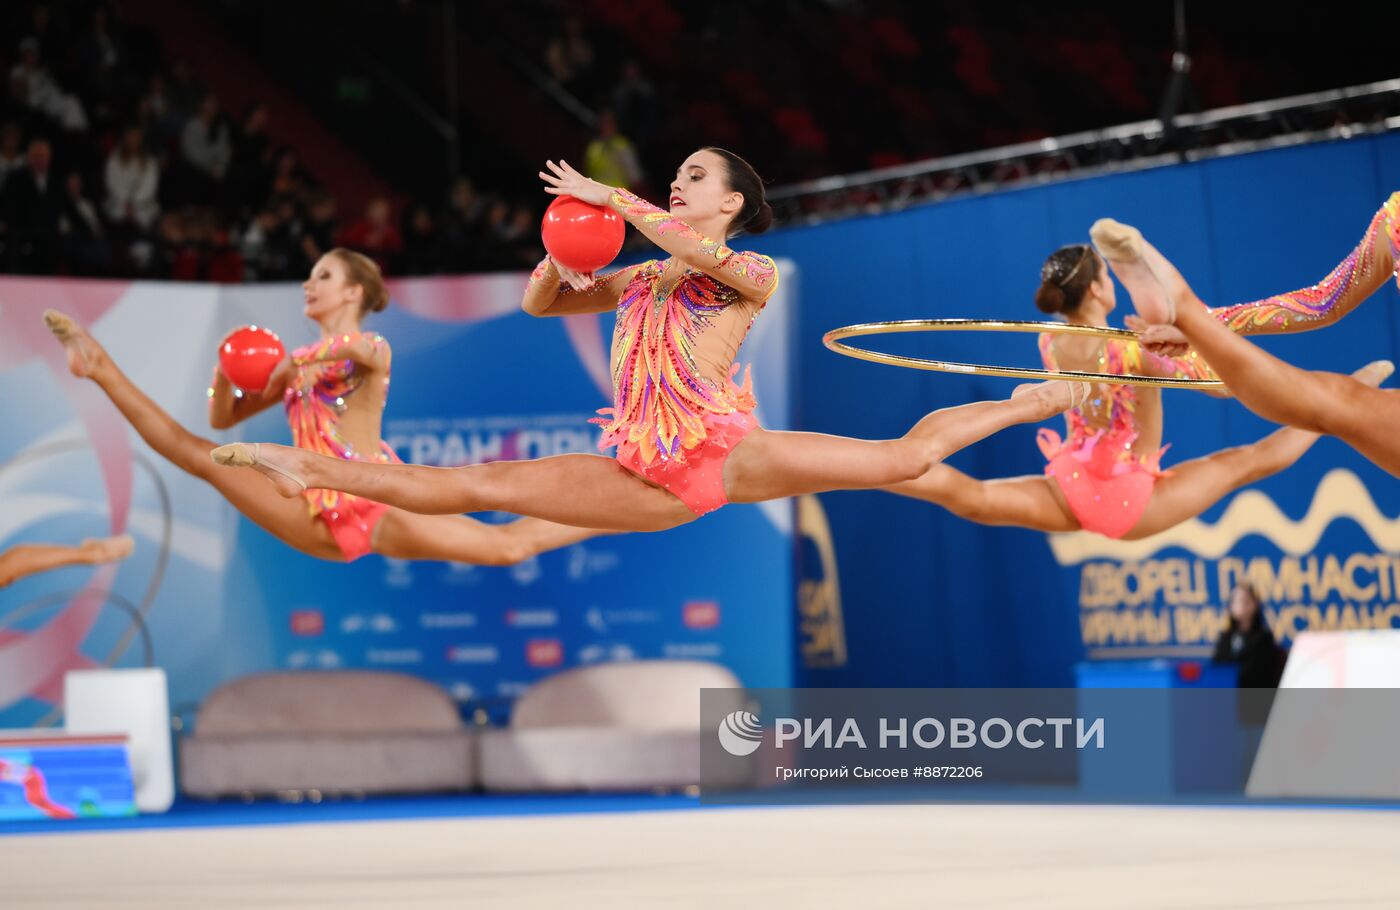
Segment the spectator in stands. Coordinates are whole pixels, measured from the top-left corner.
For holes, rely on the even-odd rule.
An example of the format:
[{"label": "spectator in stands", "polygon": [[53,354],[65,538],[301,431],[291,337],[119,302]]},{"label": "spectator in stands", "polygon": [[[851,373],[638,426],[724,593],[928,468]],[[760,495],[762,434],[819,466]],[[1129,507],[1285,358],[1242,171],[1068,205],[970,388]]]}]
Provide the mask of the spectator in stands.
[{"label": "spectator in stands", "polygon": [[544,256],[539,233],[540,222],[539,217],[527,204],[519,203],[512,209],[502,234],[506,247],[507,258],[501,263],[501,267],[531,267]]},{"label": "spectator in stands", "polygon": [[449,193],[447,220],[470,226],[474,228],[479,225],[484,214],[485,201],[478,193],[474,184],[470,178],[460,177],[454,183]]},{"label": "spectator in stands", "polygon": [[62,238],[63,256],[77,275],[101,275],[108,265],[110,257],[105,241],[103,225],[96,206],[85,194],[82,173],[75,171],[66,176],[65,193],[59,217],[59,231]]},{"label": "spectator in stands", "polygon": [[10,174],[5,183],[0,209],[8,226],[11,271],[30,274],[52,274],[56,268],[59,248],[59,219],[63,204],[63,191],[51,171],[52,153],[49,141],[35,138],[28,147],[25,167]]},{"label": "spectator in stands", "polygon": [[643,74],[640,64],[635,59],[624,62],[619,82],[613,90],[611,98],[612,107],[616,114],[619,130],[636,139],[645,149],[656,134],[656,90]]},{"label": "spectator in stands", "polygon": [[503,198],[491,197],[486,200],[485,213],[478,238],[474,245],[479,268],[494,270],[520,268],[535,264],[543,255],[539,238],[539,214],[523,203],[513,205]]},{"label": "spectator in stands", "polygon": [[470,179],[463,177],[454,182],[449,194],[447,205],[439,222],[444,234],[444,267],[449,271],[469,271],[475,268],[479,260],[479,249],[484,213],[484,202]]},{"label": "spectator in stands", "polygon": [[386,272],[390,263],[403,248],[402,236],[392,219],[389,200],[383,197],[375,197],[367,204],[364,216],[354,222],[342,232],[339,244],[371,256]]},{"label": "spectator in stands", "polygon": [[160,73],[151,76],[146,94],[141,98],[138,108],[138,114],[142,124],[156,142],[156,148],[162,148],[170,141],[181,133],[185,122],[182,113],[176,110],[168,89],[166,80]]},{"label": "spectator in stands", "polygon": [[275,159],[271,181],[268,191],[272,196],[291,196],[300,197],[307,189],[309,180],[302,168],[295,151],[283,145],[275,154]]},{"label": "spectator in stands", "polygon": [[30,108],[42,114],[67,131],[74,132],[86,131],[88,124],[87,116],[80,100],[75,96],[64,91],[41,63],[39,40],[30,36],[19,43],[18,60],[10,72],[10,90],[13,97]]},{"label": "spectator in stands", "polygon": [[479,247],[484,262],[499,262],[505,254],[509,242],[507,235],[509,230],[510,206],[506,200],[492,196],[486,202]]},{"label": "spectator in stands", "polygon": [[505,239],[511,243],[527,243],[539,232],[539,224],[530,206],[521,202],[515,204],[511,209],[504,233]]},{"label": "spectator in stands", "polygon": [[643,176],[635,149],[630,141],[618,131],[617,119],[612,110],[604,109],[598,114],[597,133],[585,150],[583,171],[590,178],[606,185],[629,189],[640,192],[643,184]]},{"label": "spectator in stands", "polygon": [[145,135],[139,126],[130,126],[123,133],[121,142],[108,157],[105,168],[107,217],[116,225],[124,226],[136,232],[146,232],[150,230],[159,214],[158,193],[160,172],[158,163],[145,147]]},{"label": "spectator in stands", "polygon": [[402,234],[404,239],[403,251],[395,265],[396,274],[422,275],[436,274],[442,271],[443,257],[443,235],[428,206],[423,203],[415,203],[409,207],[404,217]]},{"label": "spectator in stands", "polygon": [[110,105],[123,88],[122,53],[121,45],[112,30],[109,13],[103,6],[93,9],[91,30],[83,37],[78,49],[78,55],[86,97],[98,99],[101,105]]},{"label": "spectator in stands", "polygon": [[1234,664],[1239,666],[1238,685],[1243,688],[1275,688],[1279,683],[1281,667],[1281,652],[1263,616],[1257,594],[1251,584],[1243,583],[1235,587],[1231,594],[1229,604],[1229,622],[1217,641],[1213,661],[1218,664]]},{"label": "spectator in stands", "polygon": [[212,208],[203,207],[186,210],[178,220],[161,218],[162,235],[157,266],[159,270],[168,269],[168,273],[163,276],[182,281],[238,282],[244,279],[243,257],[231,244],[232,239],[222,216]]},{"label": "spectator in stands", "polygon": [[254,104],[247,110],[234,139],[230,178],[230,198],[246,210],[252,210],[267,198],[273,171],[273,151],[267,130],[268,110],[264,104]]},{"label": "spectator in stands", "polygon": [[0,192],[2,192],[5,181],[9,174],[25,166],[25,155],[22,147],[23,131],[18,123],[8,122],[0,126]]},{"label": "spectator in stands", "polygon": [[594,51],[585,33],[583,23],[577,16],[570,16],[565,22],[563,29],[555,33],[545,48],[545,61],[548,71],[560,85],[578,91],[583,91],[592,72],[594,61]]},{"label": "spectator in stands", "polygon": [[305,232],[305,219],[301,204],[301,196],[285,193],[274,196],[269,203],[275,207],[282,227],[292,247],[299,248],[301,240]]},{"label": "spectator in stands", "polygon": [[175,276],[178,280],[199,281],[205,279],[210,242],[210,228],[204,207],[190,207],[185,211],[184,226],[186,243],[182,251],[182,257],[178,264]]},{"label": "spectator in stands", "polygon": [[182,134],[181,147],[184,159],[193,171],[190,197],[195,201],[206,203],[221,199],[223,185],[232,157],[232,145],[231,132],[225,119],[221,116],[217,97],[210,92],[201,100],[198,115],[186,124]]},{"label": "spectator in stands", "polygon": [[57,59],[67,46],[66,36],[61,28],[55,28],[51,10],[46,3],[35,3],[31,9],[28,34],[33,41],[43,59]]},{"label": "spectator in stands", "polygon": [[182,129],[186,121],[195,115],[198,106],[206,93],[193,75],[186,60],[176,58],[171,65],[169,75],[164,84],[171,114],[176,122],[177,132]]},{"label": "spectator in stands", "polygon": [[241,283],[245,277],[244,260],[234,242],[235,238],[223,213],[208,208],[205,212],[205,239],[207,254],[204,271],[200,279],[221,283]]},{"label": "spectator in stands", "polygon": [[299,240],[303,258],[297,278],[307,274],[318,259],[334,247],[337,230],[337,206],[335,198],[327,192],[319,191],[311,195],[308,205],[308,217]]},{"label": "spectator in stands", "polygon": [[175,278],[180,272],[181,259],[185,255],[186,239],[183,213],[175,211],[167,211],[160,217],[155,239],[149,246],[139,245],[133,249],[133,258],[145,276],[157,278]]}]

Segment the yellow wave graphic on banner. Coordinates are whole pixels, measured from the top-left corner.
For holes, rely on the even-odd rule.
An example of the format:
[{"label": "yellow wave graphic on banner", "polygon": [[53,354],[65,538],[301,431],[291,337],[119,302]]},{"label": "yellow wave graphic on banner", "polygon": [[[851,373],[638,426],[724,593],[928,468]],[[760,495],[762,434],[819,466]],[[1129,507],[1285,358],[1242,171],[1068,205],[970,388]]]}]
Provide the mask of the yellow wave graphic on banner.
[{"label": "yellow wave graphic on banner", "polygon": [[1139,560],[1170,546],[1181,547],[1203,558],[1216,559],[1229,553],[1238,541],[1251,533],[1267,538],[1288,555],[1299,556],[1311,552],[1329,525],[1338,518],[1350,518],[1358,523],[1382,551],[1400,552],[1400,517],[1390,519],[1380,512],[1366,487],[1353,472],[1338,468],[1327,473],[1318,485],[1306,516],[1296,522],[1283,513],[1268,496],[1254,489],[1240,493],[1230,502],[1220,520],[1212,525],[1195,518],[1151,537],[1133,541],[1115,540],[1084,532],[1050,535],[1050,544],[1056,560],[1065,567],[1092,559]]}]

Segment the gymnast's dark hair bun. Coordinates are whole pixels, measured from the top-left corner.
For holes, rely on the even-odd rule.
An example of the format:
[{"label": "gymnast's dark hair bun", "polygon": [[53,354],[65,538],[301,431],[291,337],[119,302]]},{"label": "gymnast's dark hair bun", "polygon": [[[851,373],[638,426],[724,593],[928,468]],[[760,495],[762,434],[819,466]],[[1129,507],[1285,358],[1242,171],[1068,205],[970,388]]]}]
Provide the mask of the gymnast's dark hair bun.
[{"label": "gymnast's dark hair bun", "polygon": [[770,229],[774,221],[774,214],[771,206],[764,200],[750,220],[744,226],[744,232],[752,234],[761,234]]},{"label": "gymnast's dark hair bun", "polygon": [[1048,314],[1062,313],[1065,308],[1066,298],[1063,290],[1051,281],[1044,281],[1037,290],[1035,296],[1035,303],[1038,309]]},{"label": "gymnast's dark hair bun", "polygon": [[1050,314],[1065,314],[1073,312],[1080,306],[1091,284],[1098,278],[1102,265],[1098,257],[1086,243],[1061,247],[1049,256],[1041,269],[1041,284],[1035,294],[1035,305],[1043,312]]}]

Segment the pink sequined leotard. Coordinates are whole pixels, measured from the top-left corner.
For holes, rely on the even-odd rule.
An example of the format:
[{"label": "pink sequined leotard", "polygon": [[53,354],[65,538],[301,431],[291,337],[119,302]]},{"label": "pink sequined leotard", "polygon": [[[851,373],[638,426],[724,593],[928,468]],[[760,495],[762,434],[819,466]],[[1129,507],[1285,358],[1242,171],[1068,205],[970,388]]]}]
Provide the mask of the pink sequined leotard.
[{"label": "pink sequined leotard", "polygon": [[611,356],[615,403],[596,421],[604,426],[600,448],[616,447],[616,460],[630,471],[678,496],[694,514],[703,515],[727,503],[722,471],[729,452],[758,424],[752,414],[755,404],[747,371],[742,385],[734,383],[737,353],[751,326],[777,286],[780,277],[771,258],[751,252],[739,252],[699,234],[681,220],[621,189],[613,193],[611,206],[660,235],[673,235],[694,246],[691,266],[676,256],[666,261],[650,260],[615,277],[623,283],[617,306]]},{"label": "pink sequined leotard", "polygon": [[[1121,538],[1137,524],[1151,497],[1157,478],[1164,476],[1159,461],[1165,448],[1143,454],[1134,450],[1140,433],[1138,421],[1139,396],[1133,384],[1094,385],[1092,399],[1066,413],[1069,434],[1066,440],[1050,429],[1039,430],[1038,443],[1047,460],[1046,474],[1054,478],[1082,529],[1112,538]],[[1136,342],[1104,341],[1096,371],[1121,375],[1151,375],[1198,379],[1215,379],[1213,372],[1193,353],[1174,359],[1146,353]],[[1059,370],[1050,335],[1041,335],[1040,348],[1043,364],[1050,370]]]},{"label": "pink sequined leotard", "polygon": [[1376,213],[1358,246],[1320,282],[1310,287],[1256,301],[1210,310],[1214,317],[1239,334],[1268,334],[1306,331],[1330,325],[1342,318],[1393,277],[1400,283],[1400,204],[1400,191],[1392,194]]},{"label": "pink sequined leotard", "polygon": [[[341,431],[341,421],[353,395],[376,395],[379,399],[370,405],[382,409],[387,400],[390,363],[390,347],[379,333],[368,332],[337,336],[296,349],[292,355],[295,373],[284,394],[284,403],[295,446],[321,454],[349,460],[401,463],[391,448],[380,438],[377,451],[358,452]],[[304,494],[312,514],[320,517],[327,525],[347,562],[371,552],[374,528],[389,506],[338,491],[309,488]],[[383,358],[382,389],[367,387],[369,371],[343,354],[349,345],[365,346]]]}]

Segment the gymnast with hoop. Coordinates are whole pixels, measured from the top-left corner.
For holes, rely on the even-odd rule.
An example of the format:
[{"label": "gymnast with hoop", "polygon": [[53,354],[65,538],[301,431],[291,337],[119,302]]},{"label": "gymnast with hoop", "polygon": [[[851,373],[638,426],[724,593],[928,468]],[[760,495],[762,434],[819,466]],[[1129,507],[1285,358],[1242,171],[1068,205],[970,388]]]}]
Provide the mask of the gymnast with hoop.
[{"label": "gymnast with hoop", "polygon": [[756,425],[751,387],[732,381],[739,346],[781,279],[771,257],[731,249],[724,240],[744,230],[761,233],[773,220],[759,177],[743,158],[721,149],[703,147],[681,163],[670,186],[669,211],[656,207],[625,191],[587,179],[562,161],[539,173],[546,192],[612,208],[668,255],[598,279],[573,273],[546,259],[535,271],[524,294],[523,309],[539,317],[618,311],[612,347],[614,407],[605,424],[604,446],[617,445],[616,458],[579,454],[451,468],[345,461],[285,446],[234,444],[213,452],[220,464],[257,468],[286,496],[297,496],[306,487],[339,490],[414,512],[443,513],[501,510],[568,524],[620,531],[659,531],[686,523],[729,502],[754,502],[839,489],[877,488],[917,478],[950,454],[1010,425],[1044,420],[1070,407],[1082,384],[1054,381],[1020,387],[1009,400],[974,403],[929,413],[898,439],[871,441],[812,433],[767,431]]},{"label": "gymnast with hoop", "polygon": [[[1035,300],[1038,308],[1084,330],[1064,333],[1042,333],[1039,353],[1047,370],[1124,376],[1124,381],[1092,384],[1089,398],[1067,412],[1068,439],[1042,428],[1037,441],[1048,462],[1044,475],[982,481],[939,463],[919,478],[884,488],[890,492],[935,503],[964,518],[981,524],[1018,526],[1049,532],[1088,531],[1116,539],[1137,539],[1155,534],[1202,513],[1226,494],[1285,469],[1298,460],[1318,438],[1318,433],[1284,427],[1256,442],[1181,463],[1168,471],[1161,470],[1163,415],[1159,386],[1181,384],[1218,389],[1217,377],[1194,352],[1175,359],[1149,353],[1128,333],[1107,329],[1107,318],[1116,305],[1114,285],[1104,260],[1087,244],[1059,248],[1045,262]],[[1375,387],[1391,372],[1390,364],[1378,361],[1353,374],[1358,381]]]}]

